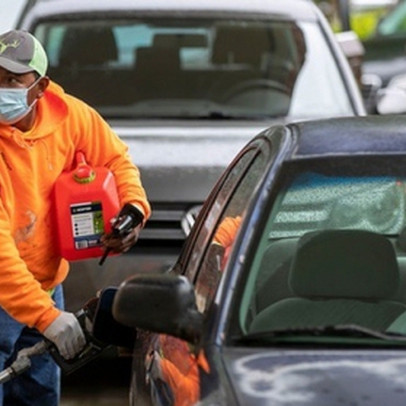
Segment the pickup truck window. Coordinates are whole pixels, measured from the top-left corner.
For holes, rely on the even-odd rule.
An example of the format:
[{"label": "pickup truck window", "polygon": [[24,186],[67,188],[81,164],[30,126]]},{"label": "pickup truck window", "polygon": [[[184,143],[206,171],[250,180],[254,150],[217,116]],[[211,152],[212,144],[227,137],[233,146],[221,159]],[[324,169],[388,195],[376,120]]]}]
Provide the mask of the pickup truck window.
[{"label": "pickup truck window", "polygon": [[302,118],[315,115],[351,115],[352,108],[334,59],[318,26],[308,22],[298,24],[292,21],[197,19],[186,19],[146,17],[138,20],[119,19],[40,22],[33,32],[44,44],[50,60],[49,76],[66,89],[94,106],[107,118],[220,118],[224,119],[285,117]]}]

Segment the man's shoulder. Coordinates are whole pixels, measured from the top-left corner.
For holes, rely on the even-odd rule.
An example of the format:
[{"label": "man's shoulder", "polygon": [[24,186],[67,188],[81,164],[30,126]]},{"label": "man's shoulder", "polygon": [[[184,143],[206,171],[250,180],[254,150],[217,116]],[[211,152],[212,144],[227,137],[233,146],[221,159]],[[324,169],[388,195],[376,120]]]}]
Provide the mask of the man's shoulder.
[{"label": "man's shoulder", "polygon": [[47,91],[52,95],[54,99],[58,99],[66,105],[69,112],[69,114],[94,114],[95,112],[94,108],[81,99],[72,94],[65,92],[62,86],[55,82],[51,80],[47,89]]},{"label": "man's shoulder", "polygon": [[52,93],[55,96],[63,100],[68,104],[72,104],[77,105],[81,107],[86,107],[90,108],[90,106],[84,101],[80,99],[74,95],[66,92],[65,91],[63,87],[57,83],[51,80],[50,81],[47,89],[47,93],[48,92]]}]

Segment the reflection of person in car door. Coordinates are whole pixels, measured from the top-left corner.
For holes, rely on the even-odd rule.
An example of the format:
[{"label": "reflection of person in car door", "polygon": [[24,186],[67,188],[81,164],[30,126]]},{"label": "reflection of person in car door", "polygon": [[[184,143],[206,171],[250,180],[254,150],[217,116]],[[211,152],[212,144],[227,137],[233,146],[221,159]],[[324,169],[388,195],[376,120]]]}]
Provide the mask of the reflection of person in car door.
[{"label": "reflection of person in car door", "polygon": [[200,372],[209,373],[209,366],[202,350],[196,355],[194,354],[190,344],[174,337],[160,334],[157,338],[160,351],[154,351],[150,353],[151,359],[148,360],[150,364],[150,373],[155,382],[161,381],[165,383],[167,392],[166,395],[170,400],[171,406],[189,406],[195,404],[200,399]]}]

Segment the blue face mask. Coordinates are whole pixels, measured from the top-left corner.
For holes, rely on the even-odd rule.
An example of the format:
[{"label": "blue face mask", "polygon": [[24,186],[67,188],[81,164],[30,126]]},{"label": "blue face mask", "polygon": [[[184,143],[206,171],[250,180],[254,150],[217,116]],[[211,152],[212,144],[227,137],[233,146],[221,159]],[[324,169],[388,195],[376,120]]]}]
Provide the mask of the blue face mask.
[{"label": "blue face mask", "polygon": [[27,98],[28,93],[31,88],[34,87],[41,78],[39,78],[28,88],[14,89],[4,88],[0,88],[0,123],[8,125],[14,124],[26,116],[32,109],[37,100],[36,98],[31,105],[28,105]]}]

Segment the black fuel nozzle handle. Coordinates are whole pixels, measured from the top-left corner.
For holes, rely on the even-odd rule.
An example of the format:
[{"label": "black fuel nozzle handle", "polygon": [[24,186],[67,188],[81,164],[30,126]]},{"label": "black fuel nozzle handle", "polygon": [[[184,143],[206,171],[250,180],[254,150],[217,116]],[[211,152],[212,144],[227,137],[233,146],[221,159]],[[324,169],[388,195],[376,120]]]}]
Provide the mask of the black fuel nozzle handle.
[{"label": "black fuel nozzle handle", "polygon": [[[133,205],[127,202],[120,211],[115,221],[112,226],[111,234],[115,237],[124,237],[130,233],[132,229],[141,224],[144,218],[143,214]],[[99,265],[102,265],[110,252],[112,248],[106,248],[103,255],[99,261]]]},{"label": "black fuel nozzle handle", "polygon": [[75,371],[96,358],[106,349],[110,346],[108,343],[103,342],[95,337],[92,332],[93,328],[93,321],[98,304],[99,298],[91,298],[82,309],[75,313],[75,315],[78,320],[86,339],[86,346],[73,358],[68,360],[62,357],[55,345],[49,342],[48,350],[54,360],[59,366],[65,375],[67,375]]},{"label": "black fuel nozzle handle", "polygon": [[93,331],[93,325],[96,313],[97,313],[100,299],[96,297],[87,301],[83,308],[74,314],[78,320],[86,339],[86,344],[83,350],[72,359],[67,360],[61,356],[55,344],[45,338],[31,347],[24,348],[18,352],[15,361],[8,367],[0,372],[0,384],[4,383],[14,378],[23,373],[31,367],[31,357],[43,354],[48,351],[64,373],[69,374],[96,358],[106,349],[112,345],[94,336]]}]

